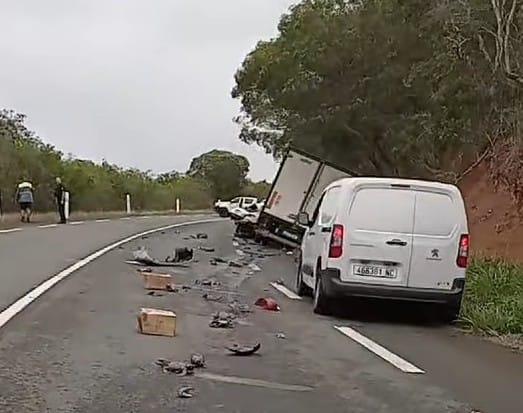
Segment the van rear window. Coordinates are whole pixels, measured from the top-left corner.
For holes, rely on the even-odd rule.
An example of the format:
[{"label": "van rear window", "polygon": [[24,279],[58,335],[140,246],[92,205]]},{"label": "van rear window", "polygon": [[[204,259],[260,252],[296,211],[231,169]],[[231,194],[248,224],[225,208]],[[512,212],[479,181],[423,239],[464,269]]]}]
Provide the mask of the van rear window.
[{"label": "van rear window", "polygon": [[414,202],[414,192],[410,190],[406,190],[386,188],[365,188],[358,191],[355,196],[350,212],[350,227],[356,230],[362,230],[395,233],[404,233],[408,234],[412,233],[413,226]]},{"label": "van rear window", "polygon": [[414,234],[418,235],[441,236],[450,236],[459,221],[458,212],[457,208],[453,200],[449,195],[430,192],[416,192],[415,220],[414,229]]}]

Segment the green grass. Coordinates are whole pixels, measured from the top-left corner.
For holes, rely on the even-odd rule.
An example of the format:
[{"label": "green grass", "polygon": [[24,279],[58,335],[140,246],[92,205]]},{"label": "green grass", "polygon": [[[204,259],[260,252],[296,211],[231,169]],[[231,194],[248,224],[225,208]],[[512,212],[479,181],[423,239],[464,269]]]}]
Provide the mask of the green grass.
[{"label": "green grass", "polygon": [[497,259],[474,259],[468,272],[466,289],[462,307],[462,318],[465,324],[473,331],[495,336],[510,334],[523,335],[523,267]]}]

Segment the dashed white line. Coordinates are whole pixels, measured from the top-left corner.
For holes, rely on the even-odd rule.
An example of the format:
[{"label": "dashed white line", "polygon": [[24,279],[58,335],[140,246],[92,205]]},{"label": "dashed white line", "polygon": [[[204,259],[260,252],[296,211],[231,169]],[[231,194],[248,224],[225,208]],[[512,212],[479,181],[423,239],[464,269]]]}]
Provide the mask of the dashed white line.
[{"label": "dashed white line", "polygon": [[391,364],[400,370],[406,373],[419,374],[425,373],[425,371],[419,368],[395,354],[391,352],[382,346],[349,327],[333,326],[336,330],[355,341],[367,349]]},{"label": "dashed white line", "polygon": [[0,230],[0,233],[11,233],[15,232],[22,231],[22,228],[11,228],[13,229]]},{"label": "dashed white line", "polygon": [[284,286],[275,282],[271,282],[270,284],[271,286],[285,295],[290,299],[297,300],[301,300],[302,298]]},{"label": "dashed white line", "polygon": [[53,228],[59,226],[56,224],[49,224],[47,225],[41,225],[37,227],[43,229],[48,228]]},{"label": "dashed white line", "polygon": [[110,222],[110,219],[98,219],[94,221],[97,223],[101,223]]},{"label": "dashed white line", "polygon": [[70,225],[81,225],[85,223],[84,221],[73,221],[75,222],[70,222]]},{"label": "dashed white line", "polygon": [[127,243],[143,236],[171,229],[190,225],[216,222],[220,222],[222,219],[208,219],[175,224],[153,229],[133,235],[107,246],[80,260],[74,264],[45,281],[27,293],[0,313],[0,329],[4,326],[14,317],[39,297],[58,283],[86,265],[98,258],[123,244]]},{"label": "dashed white line", "polygon": [[149,219],[152,217],[148,216],[141,216],[136,218],[140,219]]},{"label": "dashed white line", "polygon": [[133,218],[129,217],[124,217],[120,218],[120,220],[130,220]]}]

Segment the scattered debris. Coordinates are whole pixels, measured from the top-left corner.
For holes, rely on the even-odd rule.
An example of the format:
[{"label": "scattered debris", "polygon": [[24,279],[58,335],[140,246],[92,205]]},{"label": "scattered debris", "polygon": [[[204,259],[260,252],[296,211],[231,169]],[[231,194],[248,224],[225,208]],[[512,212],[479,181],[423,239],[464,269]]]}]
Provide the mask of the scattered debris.
[{"label": "scattered debris", "polygon": [[276,338],[281,339],[286,339],[286,335],[284,333],[280,332],[276,334]]},{"label": "scattered debris", "polygon": [[174,373],[179,376],[181,377],[194,374],[194,370],[195,366],[190,363],[177,361],[173,361],[166,364],[168,365],[163,366],[163,371],[165,372]]},{"label": "scattered debris", "polygon": [[291,256],[295,253],[291,250],[290,251],[286,251],[286,255]]},{"label": "scattered debris", "polygon": [[196,368],[205,368],[206,366],[205,358],[203,354],[199,353],[193,353],[191,356],[190,361],[192,365]]},{"label": "scattered debris", "polygon": [[197,235],[196,233],[196,238],[199,239],[208,239],[208,234],[204,233],[198,233]]},{"label": "scattered debris", "polygon": [[225,348],[228,350],[234,354],[234,355],[241,356],[248,356],[252,355],[258,351],[261,347],[261,343],[258,343],[254,345],[248,346],[250,345],[242,345],[235,343]]},{"label": "scattered debris", "polygon": [[200,246],[199,248],[201,251],[208,252],[215,252],[215,248],[211,247],[204,246]]},{"label": "scattered debris", "polygon": [[213,259],[210,260],[210,265],[217,266],[218,262]]},{"label": "scattered debris", "polygon": [[168,274],[163,274],[155,273],[149,272],[151,273],[144,273],[142,274],[144,281],[144,285],[146,289],[151,290],[167,290],[171,285],[172,281],[172,277]]},{"label": "scattered debris", "polygon": [[166,286],[166,289],[168,292],[177,293],[179,292],[179,289],[173,286],[175,285],[172,284],[170,284]]},{"label": "scattered debris", "polygon": [[137,318],[139,331],[143,334],[154,335],[158,335],[174,337],[176,333],[176,314],[170,311],[146,308],[142,308]]},{"label": "scattered debris", "polygon": [[199,284],[203,286],[209,286],[213,287],[220,286],[221,284],[219,281],[214,278],[206,278],[201,280],[196,279],[194,283],[197,285]]},{"label": "scattered debris", "polygon": [[257,264],[253,263],[249,264],[248,267],[254,271],[258,271],[257,272],[261,271],[261,269]]},{"label": "scattered debris", "polygon": [[285,281],[281,278],[277,280],[276,283],[276,284],[280,285],[285,286]]},{"label": "scattered debris", "polygon": [[206,300],[206,301],[219,302],[223,301],[224,297],[225,296],[219,295],[215,295],[207,293],[206,293],[202,295],[202,298]]},{"label": "scattered debris", "polygon": [[243,250],[237,249],[236,250],[236,254],[240,256],[245,256],[245,252]]},{"label": "scattered debris", "polygon": [[143,273],[151,273],[152,271],[152,269],[150,268],[141,268],[137,270],[138,272]]},{"label": "scattered debris", "polygon": [[233,328],[234,326],[234,319],[237,317],[233,314],[228,312],[222,311],[219,312],[214,314],[209,326],[213,328]]},{"label": "scattered debris", "polygon": [[177,393],[178,397],[181,398],[192,398],[193,396],[194,388],[191,386],[182,386],[178,388]]},{"label": "scattered debris", "polygon": [[244,266],[243,264],[235,261],[230,261],[229,264],[230,267],[241,268]]},{"label": "scattered debris", "polygon": [[176,266],[176,263],[162,262],[152,258],[144,247],[142,247],[138,250],[133,252],[134,261],[126,261],[126,263],[137,265],[143,265],[151,267],[163,267]]},{"label": "scattered debris", "polygon": [[233,240],[232,245],[235,247],[239,247],[240,244],[238,243],[240,242],[234,241]]},{"label": "scattered debris", "polygon": [[220,257],[213,257],[211,260],[217,263],[227,263],[227,260],[224,259]]},{"label": "scattered debris", "polygon": [[194,256],[194,252],[193,249],[190,249],[186,247],[182,247],[184,248],[177,248],[174,250],[173,257],[167,257],[165,261],[168,262],[176,262],[174,263],[184,262],[192,260]]},{"label": "scattered debris", "polygon": [[150,291],[146,294],[149,296],[160,297],[165,295],[156,291]]},{"label": "scattered debris", "polygon": [[279,306],[275,300],[271,298],[260,298],[256,300],[255,305],[269,311],[280,311],[280,307]]},{"label": "scattered debris", "polygon": [[230,307],[231,312],[237,316],[248,313],[252,312],[251,308],[246,304],[242,304],[235,300],[227,305]]}]

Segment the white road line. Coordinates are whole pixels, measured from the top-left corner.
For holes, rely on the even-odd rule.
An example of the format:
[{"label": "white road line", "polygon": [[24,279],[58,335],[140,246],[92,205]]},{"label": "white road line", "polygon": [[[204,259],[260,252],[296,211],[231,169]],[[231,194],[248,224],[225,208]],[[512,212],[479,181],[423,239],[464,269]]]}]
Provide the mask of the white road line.
[{"label": "white road line", "polygon": [[120,218],[120,220],[130,220],[133,218],[129,217],[124,217]]},{"label": "white road line", "polygon": [[11,233],[15,232],[22,231],[22,228],[11,228],[13,229],[0,230],[0,233]]},{"label": "white road line", "polygon": [[97,223],[101,223],[110,222],[110,219],[98,219],[94,221]]},{"label": "white road line", "polygon": [[336,330],[355,341],[372,352],[402,371],[406,373],[421,374],[426,372],[405,360],[368,338],[364,336],[355,330],[349,327],[333,326]]},{"label": "white road line", "polygon": [[284,286],[275,282],[271,282],[270,284],[271,286],[285,295],[289,298],[295,300],[301,300],[302,298]]},{"label": "white road line", "polygon": [[138,219],[149,219],[152,217],[148,216],[142,216],[138,217]]},{"label": "white road line", "polygon": [[56,224],[50,224],[46,225],[41,225],[37,227],[39,228],[43,228],[41,229],[48,228],[53,228],[59,226]]},{"label": "white road line", "polygon": [[101,256],[120,246],[143,236],[170,229],[184,226],[216,222],[220,222],[222,219],[208,219],[206,220],[201,220],[175,224],[153,229],[130,236],[103,248],[80,260],[74,264],[43,282],[35,288],[27,293],[0,313],[0,329],[6,325],[9,321],[52,287],[75,272]]},{"label": "white road line", "polygon": [[73,221],[75,222],[70,222],[70,225],[80,225],[86,223],[83,221]]}]

